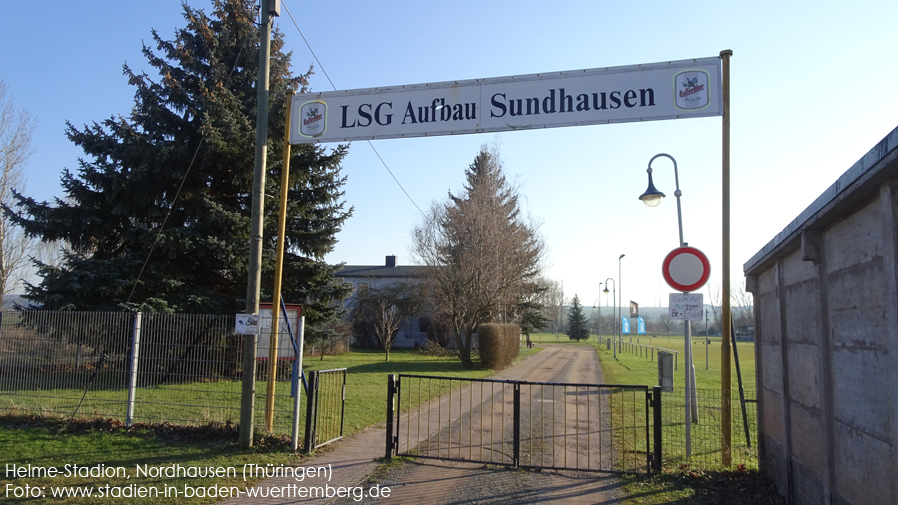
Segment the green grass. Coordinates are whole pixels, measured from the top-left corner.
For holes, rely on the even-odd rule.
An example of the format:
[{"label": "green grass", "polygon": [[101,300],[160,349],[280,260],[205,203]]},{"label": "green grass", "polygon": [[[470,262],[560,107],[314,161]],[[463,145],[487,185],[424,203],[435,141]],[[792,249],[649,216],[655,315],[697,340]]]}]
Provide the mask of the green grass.
[{"label": "green grass", "polygon": [[[386,363],[382,351],[362,350],[335,356],[304,358],[305,371],[348,368],[345,434],[351,434],[383,420],[385,415],[387,375],[394,373],[422,374],[474,378],[481,378],[493,372],[486,369],[465,370],[458,359],[450,356],[430,356],[408,349],[395,349],[390,354],[391,360]],[[215,381],[201,381],[140,387],[136,390],[135,422],[149,423],[170,422],[176,424],[201,425],[211,423],[238,423],[241,392],[241,381],[224,379]],[[78,380],[69,372],[58,374],[46,372],[27,381],[0,384],[0,412],[70,417],[81,400],[85,389],[71,386],[87,382],[88,374]],[[79,417],[106,417],[124,420],[127,408],[127,389],[102,382],[121,372],[101,372],[78,410]],[[274,408],[274,433],[290,435],[294,400],[290,395],[290,381],[277,381]],[[256,381],[255,426],[264,426],[267,380]],[[306,397],[302,394],[300,404],[300,418],[304,419]]]},{"label": "green grass", "polygon": [[[396,349],[391,351],[389,362],[384,361],[384,354],[379,351],[362,350],[343,354],[338,356],[325,356],[324,360],[306,358],[304,362],[307,371],[340,368],[347,368],[347,391],[345,432],[348,435],[385,420],[387,394],[387,382],[389,374],[414,374],[471,378],[482,378],[493,373],[492,370],[476,368],[472,370],[465,370],[457,358],[444,356],[429,356],[408,349]],[[404,410],[414,405],[403,405]]]},{"label": "green grass", "polygon": [[[5,478],[3,484],[15,487],[36,486],[48,494],[51,487],[74,486],[87,487],[132,485],[161,486],[249,486],[253,483],[233,478],[136,478],[135,465],[171,465],[235,468],[239,470],[245,463],[281,465],[295,464],[297,457],[285,444],[276,444],[274,448],[241,450],[232,438],[213,437],[195,441],[196,436],[212,429],[198,428],[163,437],[148,427],[123,428],[120,422],[98,421],[81,421],[75,425],[88,427],[77,432],[60,432],[59,427],[65,422],[49,420],[35,422],[26,417],[0,417],[0,446],[5,452],[3,464],[63,467],[66,463],[89,467],[102,464],[108,467],[125,467],[131,477],[95,479],[88,477],[25,478]],[[348,368],[345,434],[351,434],[385,420],[387,375],[394,373],[480,378],[493,373],[486,369],[465,370],[457,358],[426,355],[409,350],[393,350],[387,363],[382,352],[364,350],[323,358],[307,358],[303,366],[307,371]],[[144,405],[146,417],[163,416],[172,404],[189,404],[214,401],[233,390],[239,383],[232,381],[141,388],[137,395],[159,401],[159,405]],[[68,408],[82,390],[56,388],[40,390],[42,402],[56,401]],[[115,405],[120,408],[122,389],[106,389],[91,392],[88,407]],[[214,503],[218,498],[175,499],[171,498],[117,499],[130,503]],[[28,402],[27,397],[4,394],[0,401],[7,414],[21,413],[22,409],[9,409],[10,402]],[[257,386],[256,428],[260,427],[265,384],[261,381]],[[95,498],[47,499],[54,503],[105,503]],[[277,416],[286,417],[288,397],[279,398]],[[0,495],[3,503],[26,503],[34,500]],[[289,393],[289,383],[279,383],[278,388]],[[523,353],[521,359],[540,349],[530,349]],[[174,412],[179,418],[190,417],[182,412]]]},{"label": "green grass", "polygon": [[[650,351],[643,350],[641,355],[632,350],[635,346],[627,347],[631,336],[624,335],[625,348],[615,356],[613,350],[606,349],[605,339],[612,336],[603,334],[601,342],[598,342],[594,333],[587,342],[597,348],[602,365],[605,383],[656,385],[658,381],[657,372],[657,363]],[[711,337],[706,353],[705,337],[693,337],[694,366],[696,374],[696,384],[698,389],[720,389],[721,381],[721,337]],[[644,335],[632,335],[632,342],[680,352],[677,358],[678,369],[675,373],[675,385],[683,386],[685,374],[685,340],[683,335],[660,336]],[[754,343],[748,342],[738,342],[738,352],[744,387],[747,390],[755,390],[755,366]],[[561,344],[565,343],[574,344],[565,334],[539,333],[530,336],[535,343]],[[731,360],[731,385],[734,390],[738,387],[735,363]],[[709,367],[706,371],[706,358]]]},{"label": "green grass", "polygon": [[[184,486],[252,486],[259,478],[245,482],[240,478],[137,477],[136,465],[165,466],[172,465],[234,468],[238,474],[245,463],[260,465],[288,465],[296,461],[295,454],[282,450],[240,450],[234,441],[227,441],[214,436],[204,440],[196,440],[180,435],[161,436],[149,428],[116,429],[107,423],[81,425],[81,432],[60,432],[61,425],[54,423],[37,424],[18,418],[0,417],[0,446],[4,451],[3,459],[4,467],[28,465],[47,468],[54,467],[64,472],[65,465],[123,467],[129,477],[93,478],[88,476],[26,477],[13,478],[5,474],[0,503],[32,503],[34,498],[15,498],[16,487],[21,491],[27,486],[40,489],[46,503],[76,504],[81,503],[137,503],[144,504],[183,503],[200,504],[221,501],[215,498],[113,498],[97,499],[96,495],[103,486],[153,486],[162,491],[169,485],[183,490]],[[52,498],[52,488],[67,487],[94,488],[95,498]]]}]

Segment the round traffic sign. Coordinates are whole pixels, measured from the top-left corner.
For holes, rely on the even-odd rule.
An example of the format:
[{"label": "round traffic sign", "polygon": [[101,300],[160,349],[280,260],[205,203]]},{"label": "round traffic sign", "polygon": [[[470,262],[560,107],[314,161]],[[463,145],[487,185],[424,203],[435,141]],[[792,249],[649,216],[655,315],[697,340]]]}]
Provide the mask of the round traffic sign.
[{"label": "round traffic sign", "polygon": [[673,288],[682,292],[689,292],[701,288],[707,281],[710,275],[710,263],[704,253],[694,247],[682,246],[671,251],[664,260],[662,266],[662,271],[665,281]]}]

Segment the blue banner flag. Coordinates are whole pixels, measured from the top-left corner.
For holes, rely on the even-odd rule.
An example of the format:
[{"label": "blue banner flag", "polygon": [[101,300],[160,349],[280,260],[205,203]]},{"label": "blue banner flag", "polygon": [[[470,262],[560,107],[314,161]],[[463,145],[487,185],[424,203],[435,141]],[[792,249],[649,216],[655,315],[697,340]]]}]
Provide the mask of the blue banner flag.
[{"label": "blue banner flag", "polygon": [[644,317],[640,316],[638,318],[638,333],[641,334],[645,334],[645,321]]},{"label": "blue banner flag", "polygon": [[630,323],[628,318],[624,317],[622,317],[622,328],[621,332],[624,334],[629,334],[630,332]]}]

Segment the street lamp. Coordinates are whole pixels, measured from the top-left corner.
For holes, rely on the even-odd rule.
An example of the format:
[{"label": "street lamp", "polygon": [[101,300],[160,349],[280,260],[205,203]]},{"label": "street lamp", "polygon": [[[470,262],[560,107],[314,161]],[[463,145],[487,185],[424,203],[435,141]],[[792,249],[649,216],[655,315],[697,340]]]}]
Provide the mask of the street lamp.
[{"label": "street lamp", "polygon": [[[605,282],[605,288],[602,292],[607,295],[609,291],[607,287],[608,281],[612,281],[614,287],[612,289],[612,299],[613,301],[616,294],[616,284],[613,279],[609,277]],[[617,343],[615,342],[613,346],[613,356],[616,357],[617,351]],[[612,305],[612,315],[614,319],[614,308]],[[616,338],[614,331],[612,332],[612,338]],[[616,328],[613,326],[613,330]]]},{"label": "street lamp", "polygon": [[598,315],[596,315],[594,311],[593,316],[595,319],[596,323],[597,345],[601,340],[601,323],[600,318],[601,320],[600,313],[600,303],[598,300],[594,300],[593,310],[595,311],[598,310]]},{"label": "street lamp", "polygon": [[[598,309],[597,324],[597,345],[601,340],[601,310],[600,299],[594,301],[594,309]],[[599,283],[600,291],[603,283]]]},{"label": "street lamp", "polygon": [[[621,274],[621,261],[625,256],[625,254],[621,254],[619,257],[619,271],[618,282],[622,287]],[[621,312],[623,307],[621,299],[622,297],[622,289],[618,296],[618,311]],[[618,345],[620,346],[620,350],[622,351],[622,329],[619,333]],[[622,313],[621,313],[617,324],[622,324]]]},{"label": "street lamp", "polygon": [[[690,430],[692,422],[698,422],[695,374],[693,362],[691,339],[691,320],[685,319],[684,324],[686,364],[685,413],[686,435],[686,447],[687,457],[691,456],[691,435]],[[676,190],[674,194],[677,200],[677,209],[680,247],[688,245],[683,239],[683,231],[681,205],[680,198],[682,193],[679,189],[677,163],[673,157],[665,153],[660,153],[650,159],[647,170],[648,176],[648,189],[638,198],[651,208],[657,206],[666,195],[654,187],[652,176],[652,162],[659,157],[666,157],[672,161],[674,170]]]},{"label": "street lamp", "polygon": [[680,245],[685,247],[686,243],[683,240],[683,232],[681,206],[680,202],[681,192],[679,186],[677,165],[675,159],[671,156],[663,152],[652,157],[649,162],[647,170],[648,176],[648,189],[638,198],[650,207],[654,207],[660,204],[662,199],[667,195],[655,188],[652,177],[653,170],[651,166],[652,162],[659,157],[666,157],[672,161],[675,174],[675,181],[676,189],[674,194],[677,199],[677,206],[679,230]]}]

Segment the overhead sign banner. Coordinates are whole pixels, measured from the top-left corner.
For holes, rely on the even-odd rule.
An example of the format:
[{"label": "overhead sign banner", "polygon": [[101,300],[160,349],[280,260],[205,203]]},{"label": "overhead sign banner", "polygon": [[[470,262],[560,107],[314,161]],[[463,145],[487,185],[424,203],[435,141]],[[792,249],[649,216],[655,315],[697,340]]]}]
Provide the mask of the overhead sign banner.
[{"label": "overhead sign banner", "polygon": [[315,93],[294,94],[291,110],[290,144],[466,134],[516,130],[713,116],[722,114],[720,58],[712,57],[659,63],[513,76],[506,77]]}]

